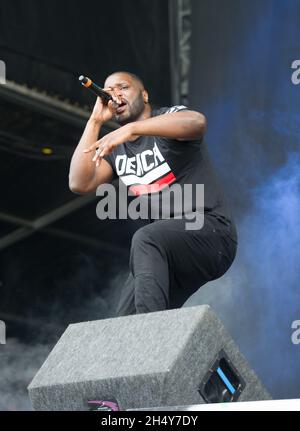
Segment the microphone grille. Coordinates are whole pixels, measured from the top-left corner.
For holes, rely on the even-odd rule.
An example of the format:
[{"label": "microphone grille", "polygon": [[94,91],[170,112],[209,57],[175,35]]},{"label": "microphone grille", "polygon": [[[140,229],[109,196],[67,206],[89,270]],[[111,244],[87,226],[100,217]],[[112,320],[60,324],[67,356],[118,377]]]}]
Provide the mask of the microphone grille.
[{"label": "microphone grille", "polygon": [[88,77],[87,79],[86,77],[82,75],[80,76],[79,77],[79,81],[83,83],[84,84],[88,81]]}]

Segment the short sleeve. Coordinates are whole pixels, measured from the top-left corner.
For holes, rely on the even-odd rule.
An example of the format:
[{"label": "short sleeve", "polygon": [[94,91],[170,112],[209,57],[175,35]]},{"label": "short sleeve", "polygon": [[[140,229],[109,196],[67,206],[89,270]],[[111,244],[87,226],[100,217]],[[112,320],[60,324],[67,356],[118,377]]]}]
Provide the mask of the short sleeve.
[{"label": "short sleeve", "polygon": [[189,108],[184,105],[174,105],[174,106],[167,108],[168,109],[164,112],[167,113],[171,113],[187,110],[189,110]]},{"label": "short sleeve", "polygon": [[[192,110],[188,107],[184,105],[173,105],[175,106],[161,108],[159,114],[163,114],[172,113],[183,111],[188,111]],[[202,142],[202,139],[196,139],[188,140],[190,139],[184,140],[180,139],[176,139],[166,138],[164,137],[160,139],[162,139],[166,142],[170,143],[174,143],[174,142],[181,145],[184,144],[189,144],[194,145]]]}]

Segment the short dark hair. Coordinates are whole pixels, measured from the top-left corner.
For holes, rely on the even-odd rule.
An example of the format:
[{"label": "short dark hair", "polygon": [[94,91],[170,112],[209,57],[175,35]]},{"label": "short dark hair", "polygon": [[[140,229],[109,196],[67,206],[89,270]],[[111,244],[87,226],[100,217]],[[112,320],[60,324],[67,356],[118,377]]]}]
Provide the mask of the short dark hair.
[{"label": "short dark hair", "polygon": [[131,72],[123,70],[119,70],[117,71],[116,71],[107,76],[107,77],[115,74],[122,73],[126,74],[130,76],[135,80],[139,82],[142,86],[144,89],[145,87],[143,80],[137,75]]}]

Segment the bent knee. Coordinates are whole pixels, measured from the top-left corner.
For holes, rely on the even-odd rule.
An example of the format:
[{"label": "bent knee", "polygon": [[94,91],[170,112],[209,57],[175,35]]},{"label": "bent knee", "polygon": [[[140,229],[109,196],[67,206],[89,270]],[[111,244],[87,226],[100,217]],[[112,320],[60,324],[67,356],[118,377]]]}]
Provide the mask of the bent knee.
[{"label": "bent knee", "polygon": [[131,247],[134,248],[139,247],[145,245],[151,245],[159,243],[159,238],[155,229],[153,229],[153,225],[146,225],[136,231],[133,236],[131,242]]}]

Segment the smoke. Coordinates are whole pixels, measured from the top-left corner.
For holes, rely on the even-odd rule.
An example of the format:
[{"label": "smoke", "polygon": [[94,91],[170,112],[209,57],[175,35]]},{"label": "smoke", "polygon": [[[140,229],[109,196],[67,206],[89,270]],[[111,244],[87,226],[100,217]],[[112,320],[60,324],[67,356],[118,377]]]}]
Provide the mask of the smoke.
[{"label": "smoke", "polygon": [[[225,325],[252,367],[270,392],[273,397],[279,399],[300,397],[300,384],[295,386],[295,381],[300,381],[300,347],[291,343],[292,330],[291,325],[294,320],[300,319],[300,298],[298,277],[299,273],[298,265],[300,253],[300,158],[298,153],[290,153],[286,163],[250,192],[250,205],[248,210],[237,222],[239,237],[239,246],[236,259],[229,271],[221,278],[204,286],[186,302],[186,306],[206,303],[210,304]],[[0,353],[1,378],[0,387],[0,410],[30,410],[31,407],[26,388],[42,364],[61,335],[59,331],[53,334],[50,344],[48,334],[40,335],[37,342],[25,343],[8,336],[6,345],[1,346]],[[110,279],[97,296],[94,289],[86,287],[91,294],[85,299],[81,298],[81,304],[70,313],[62,302],[55,300],[47,316],[54,316],[53,322],[62,321],[67,318],[75,322],[110,317],[113,313],[119,294],[119,290],[126,277],[126,271],[119,271],[116,276]],[[69,290],[74,282],[74,273],[70,280],[61,280],[63,290]],[[81,274],[77,273],[75,279],[87,282],[85,268]],[[90,282],[99,276],[97,271],[91,276],[92,266],[88,262]]]},{"label": "smoke", "polygon": [[[120,271],[108,281],[98,294],[89,295],[85,300],[81,290],[81,305],[75,302],[71,310],[61,301],[57,300],[48,305],[48,311],[44,321],[34,318],[34,310],[30,311],[33,315],[19,321],[23,326],[22,330],[17,330],[18,334],[23,333],[28,342],[14,337],[10,337],[10,324],[7,328],[7,343],[0,346],[0,411],[22,411],[32,410],[27,388],[33,378],[44,362],[66,328],[69,323],[75,323],[83,321],[103,319],[113,316],[119,296],[120,288],[124,282],[127,275],[120,266]],[[60,279],[60,288],[66,290],[70,287],[68,278]],[[77,275],[79,280],[86,273],[85,281],[87,281],[87,273],[82,267]],[[89,261],[89,277],[93,278],[91,271],[92,265],[86,255],[85,260]],[[73,281],[74,273],[71,278]]]},{"label": "smoke", "polygon": [[[299,273],[298,265],[300,253],[300,155],[292,151],[287,158],[287,162],[262,181],[260,185],[250,190],[250,203],[246,213],[237,220],[239,243],[237,257],[229,271],[221,278],[204,286],[186,302],[185,306],[207,303],[214,309],[253,368],[274,398],[299,398],[300,386],[294,383],[300,380],[300,347],[291,343],[292,330],[291,325],[294,320],[300,319],[300,298],[298,277]],[[37,342],[26,343],[8,336],[7,344],[0,347],[1,380],[0,385],[0,410],[30,410],[31,407],[26,388],[50,352],[64,329],[60,328],[56,332],[40,334]],[[120,286],[124,283],[127,274],[124,268],[108,281],[99,279],[99,273],[86,256],[77,267],[81,268],[80,273],[70,272],[70,279],[56,278],[62,292],[74,289],[75,282],[80,285],[80,305],[75,301],[72,312],[60,301],[56,298],[48,312],[48,320],[54,322],[95,320],[112,316],[118,299]],[[103,287],[95,294],[95,279]],[[84,283],[87,296],[81,294]]]},{"label": "smoke", "polygon": [[30,345],[25,344],[14,338],[10,338],[5,345],[2,345],[0,351],[0,365],[1,369],[0,390],[0,411],[6,410],[11,411],[17,411],[32,410],[29,398],[27,392],[27,387],[51,350],[51,345],[36,344]]},{"label": "smoke", "polygon": [[300,155],[293,152],[289,156],[285,165],[277,170],[259,186],[251,190],[251,207],[237,223],[239,235],[239,246],[236,259],[229,271],[221,278],[202,287],[185,305],[209,303],[220,317],[246,357],[274,398],[298,398],[300,394],[300,384],[295,384],[296,380],[300,382],[300,347],[291,343],[292,322],[300,318],[299,266],[300,246]]}]

